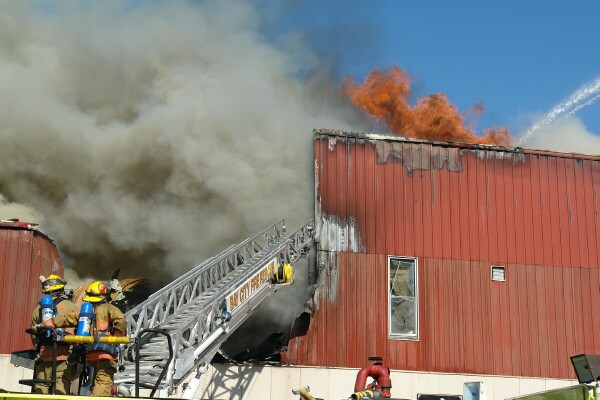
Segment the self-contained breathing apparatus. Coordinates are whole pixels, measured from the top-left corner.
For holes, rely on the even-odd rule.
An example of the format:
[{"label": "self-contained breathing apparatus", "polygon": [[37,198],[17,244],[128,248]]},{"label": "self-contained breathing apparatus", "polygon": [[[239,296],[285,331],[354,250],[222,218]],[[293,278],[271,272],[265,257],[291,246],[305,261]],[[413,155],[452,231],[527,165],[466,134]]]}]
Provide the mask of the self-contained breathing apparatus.
[{"label": "self-contained breathing apparatus", "polygon": [[[106,335],[111,335],[113,327],[111,326],[102,327],[102,332],[99,332],[95,313],[97,307],[104,303],[108,303],[109,297],[112,291],[111,287],[100,281],[96,281],[89,285],[86,291],[86,295],[80,311],[80,323],[83,327],[87,327],[87,335],[93,335],[95,339],[93,343],[88,346],[88,353],[95,351],[105,352],[114,357],[119,355],[119,348],[99,341],[100,338]],[[118,273],[118,269],[113,276]]]},{"label": "self-contained breathing apparatus", "polygon": [[[57,305],[62,299],[60,296],[56,298],[56,302],[51,295],[44,295],[40,301],[39,316],[39,320],[43,323],[54,318],[57,313]],[[49,331],[46,331],[46,336],[49,336]]]},{"label": "self-contained breathing apparatus", "polygon": [[57,309],[56,305],[53,300],[51,295],[44,295],[40,302],[40,310],[39,308],[40,313],[39,317],[42,322],[52,319],[56,315]]},{"label": "self-contained breathing apparatus", "polygon": [[[58,311],[58,304],[67,298],[63,295],[55,296],[54,299],[52,295],[44,295],[40,301],[39,314],[39,320],[43,324],[47,324],[47,321],[51,320],[57,315]],[[65,332],[64,327],[55,329],[57,335],[61,337],[64,336]],[[50,332],[46,330],[44,335],[48,338],[50,338]]]},{"label": "self-contained breathing apparatus", "polygon": [[81,362],[84,366],[82,374],[82,387],[89,387],[93,374],[93,368],[87,360],[87,355],[93,352],[101,352],[117,358],[118,368],[121,371],[124,367],[123,363],[124,359],[121,353],[119,345],[106,343],[104,339],[108,339],[112,338],[112,326],[107,326],[107,330],[99,331],[97,321],[96,312],[96,307],[107,302],[108,295],[104,293],[107,289],[105,285],[99,282],[95,282],[88,287],[84,300],[89,300],[82,304],[80,311],[78,324],[77,335],[84,338],[90,338],[86,342],[78,345],[81,349]]},{"label": "self-contained breathing apparatus", "polygon": [[94,351],[105,352],[113,357],[118,356],[118,363],[120,371],[123,367],[123,358],[117,343],[113,345],[101,342],[102,338],[110,331],[106,331],[96,335],[97,330],[96,323],[96,317],[93,303],[85,302],[81,305],[77,328],[74,337],[62,339],[69,342],[73,340],[73,349],[77,362],[81,364],[82,368],[79,378],[79,390],[80,394],[88,394],[91,389],[92,380],[94,373],[93,367],[87,362],[86,355]]}]

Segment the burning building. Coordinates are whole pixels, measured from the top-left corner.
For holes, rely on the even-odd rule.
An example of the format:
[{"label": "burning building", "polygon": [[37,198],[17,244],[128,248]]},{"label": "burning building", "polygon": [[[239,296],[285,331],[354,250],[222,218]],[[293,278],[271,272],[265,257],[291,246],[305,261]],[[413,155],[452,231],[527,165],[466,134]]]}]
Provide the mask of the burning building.
[{"label": "burning building", "polygon": [[334,399],[350,393],[357,369],[363,367],[369,356],[385,357],[391,372],[393,397],[417,398],[419,394],[462,394],[464,382],[484,382],[490,390],[490,397],[499,399],[572,384],[575,376],[568,359],[575,354],[600,352],[600,345],[594,335],[597,291],[600,280],[600,226],[599,221],[600,157],[489,145],[431,141],[397,136],[327,130],[314,131],[315,205],[317,256],[311,276],[314,291],[309,306],[312,315],[303,314],[304,326],[293,334],[281,359],[285,366],[215,364],[204,376],[203,393],[211,399],[226,394],[230,398],[287,398],[291,388],[309,384],[313,393]]},{"label": "burning building", "polygon": [[536,388],[552,387],[548,378],[562,380],[576,379],[569,357],[579,353],[600,353],[600,343],[593,333],[599,324],[593,317],[600,309],[596,301],[600,276],[600,157],[478,144],[444,143],[392,136],[317,129],[314,138],[315,174],[315,215],[317,223],[319,280],[313,299],[313,315],[307,335],[291,340],[287,353],[289,363],[297,365],[360,368],[369,356],[385,356],[391,369],[446,374],[488,376],[539,378]]}]

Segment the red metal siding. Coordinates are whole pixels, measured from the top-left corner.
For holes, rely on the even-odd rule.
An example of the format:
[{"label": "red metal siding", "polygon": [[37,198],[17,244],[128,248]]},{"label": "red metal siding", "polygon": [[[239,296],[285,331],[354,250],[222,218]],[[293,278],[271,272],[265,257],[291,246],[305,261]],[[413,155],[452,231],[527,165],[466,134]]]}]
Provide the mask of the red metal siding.
[{"label": "red metal siding", "polygon": [[[374,254],[406,254],[444,259],[484,260],[490,262],[572,267],[599,268],[600,225],[598,219],[600,207],[600,157],[580,157],[568,154],[527,151],[515,152],[507,148],[465,147],[461,148],[425,142],[371,140],[323,135],[315,139],[317,194],[317,218],[330,224],[329,236],[339,241],[337,250],[347,250],[353,238],[360,241],[359,251]],[[335,233],[354,221],[359,237],[341,238]]]},{"label": "red metal siding", "polygon": [[3,223],[0,227],[0,269],[2,280],[2,290],[0,294],[0,336],[0,354],[6,354],[16,350],[31,348],[31,341],[24,331],[25,328],[29,327],[32,311],[41,297],[40,284],[38,277],[42,275],[47,276],[53,273],[63,276],[63,267],[56,246],[44,235],[34,230],[22,228],[15,224]]},{"label": "red metal siding", "polygon": [[597,354],[600,349],[593,328],[598,328],[593,316],[600,308],[595,302],[586,303],[583,299],[588,293],[597,293],[600,280],[600,270],[584,268],[564,268],[518,264],[506,264],[507,282],[492,282],[488,262],[427,258],[419,259],[419,277],[420,337],[418,341],[387,339],[387,313],[386,256],[360,253],[339,253],[338,263],[328,264],[315,299],[318,306],[306,336],[293,338],[288,347],[288,360],[293,364],[330,366],[361,367],[371,355],[387,356],[389,367],[395,369],[518,376],[533,376],[576,379],[568,357],[585,352]]},{"label": "red metal siding", "polygon": [[[317,306],[308,335],[290,342],[289,361],[296,364],[360,367],[370,355],[386,355],[391,369],[566,378],[574,378],[569,357],[582,352],[600,353],[600,339],[592,333],[600,328],[600,322],[593,318],[600,310],[597,298],[600,281],[600,158],[538,151],[434,143],[365,135],[317,133],[315,137],[316,197],[317,225],[321,248],[339,256],[339,263],[331,258],[323,272],[315,301]],[[420,332],[418,341],[390,340],[387,336],[387,255],[412,256],[419,258]],[[491,282],[490,265],[505,265],[507,282]]]}]

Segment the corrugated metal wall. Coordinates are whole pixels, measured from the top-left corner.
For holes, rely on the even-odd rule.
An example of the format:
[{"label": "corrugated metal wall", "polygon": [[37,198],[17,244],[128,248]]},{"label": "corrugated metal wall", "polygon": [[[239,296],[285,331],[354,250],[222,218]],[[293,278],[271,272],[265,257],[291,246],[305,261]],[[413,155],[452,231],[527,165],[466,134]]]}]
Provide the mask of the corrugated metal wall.
[{"label": "corrugated metal wall", "polygon": [[[308,335],[291,341],[288,355],[291,363],[361,367],[370,355],[387,355],[391,369],[400,369],[526,376],[575,378],[568,357],[583,352],[600,353],[600,341],[595,334],[600,324],[592,316],[599,315],[600,257],[600,158],[476,146],[456,146],[393,139],[317,133],[315,139],[318,232],[324,250],[339,251],[339,263],[329,263],[316,296],[316,310]],[[419,257],[420,336],[418,341],[391,340],[387,336],[387,255]],[[491,282],[491,264],[506,266],[507,282]]]},{"label": "corrugated metal wall", "polygon": [[44,235],[31,229],[9,228],[4,223],[0,228],[0,276],[2,277],[0,299],[0,354],[6,354],[16,350],[32,348],[30,338],[23,330],[29,327],[32,311],[41,297],[40,275],[48,276],[53,273],[63,276],[64,270],[56,246]]},{"label": "corrugated metal wall", "polygon": [[307,335],[293,339],[288,346],[288,361],[295,365],[322,365],[360,368],[366,364],[369,356],[386,356],[391,369],[520,376],[532,376],[576,379],[568,357],[585,352],[599,354],[600,340],[594,333],[600,329],[600,321],[592,315],[600,309],[596,302],[600,273],[598,269],[549,267],[519,264],[506,264],[507,282],[491,282],[488,262],[421,258],[419,268],[420,340],[395,340],[387,338],[387,307],[386,256],[345,252],[339,254],[338,268],[331,264],[322,271],[327,278],[322,281],[315,299],[316,309]]}]

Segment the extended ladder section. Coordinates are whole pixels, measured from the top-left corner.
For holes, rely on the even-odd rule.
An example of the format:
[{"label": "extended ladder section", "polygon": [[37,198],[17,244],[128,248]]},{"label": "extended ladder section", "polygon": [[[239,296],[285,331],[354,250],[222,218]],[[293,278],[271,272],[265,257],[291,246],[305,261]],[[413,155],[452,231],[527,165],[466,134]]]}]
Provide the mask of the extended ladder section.
[{"label": "extended ladder section", "polygon": [[[280,220],[259,234],[227,249],[196,267],[152,295],[145,301],[126,313],[129,337],[136,338],[144,329],[163,329],[170,335],[174,354],[160,383],[161,393],[171,393],[178,384],[202,364],[209,363],[222,344],[277,287],[271,281],[278,265],[284,263],[292,264],[306,254],[312,244],[314,231],[312,219],[291,235],[286,235],[284,221]],[[139,369],[139,387],[153,387],[168,361],[169,347],[165,336],[146,334],[140,344]],[[115,384],[130,389],[135,380],[135,363],[128,362],[125,371],[115,374]]]}]

